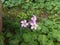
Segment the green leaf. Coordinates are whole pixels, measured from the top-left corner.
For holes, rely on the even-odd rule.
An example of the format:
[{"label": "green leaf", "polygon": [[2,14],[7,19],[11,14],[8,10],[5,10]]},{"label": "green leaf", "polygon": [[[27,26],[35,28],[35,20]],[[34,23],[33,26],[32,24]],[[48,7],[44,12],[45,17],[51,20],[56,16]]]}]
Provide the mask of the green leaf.
[{"label": "green leaf", "polygon": [[29,45],[26,43],[22,42],[21,45]]},{"label": "green leaf", "polygon": [[12,37],[13,36],[12,33],[8,32],[6,35],[6,37]]},{"label": "green leaf", "polygon": [[46,26],[42,26],[42,30],[41,28],[42,33],[48,33],[49,31],[47,27]]},{"label": "green leaf", "polygon": [[31,34],[29,33],[25,33],[24,35],[23,33],[23,38],[25,42],[29,42],[33,40],[31,39],[33,39]]},{"label": "green leaf", "polygon": [[47,45],[54,45],[54,44],[53,40],[48,40]]},{"label": "green leaf", "polygon": [[40,45],[46,45],[48,39],[46,35],[39,35],[38,37],[38,41],[42,44]]},{"label": "green leaf", "polygon": [[10,40],[9,43],[11,45],[18,45],[19,41],[18,39],[13,39],[15,40]]},{"label": "green leaf", "polygon": [[27,44],[29,45],[37,45],[39,44],[35,41],[32,41]]}]

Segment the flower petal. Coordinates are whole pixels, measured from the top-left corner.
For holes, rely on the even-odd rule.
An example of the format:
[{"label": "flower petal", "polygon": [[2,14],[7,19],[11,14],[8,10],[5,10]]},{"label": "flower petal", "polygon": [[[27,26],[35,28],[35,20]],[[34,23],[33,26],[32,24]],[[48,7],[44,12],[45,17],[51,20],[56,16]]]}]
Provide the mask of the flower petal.
[{"label": "flower petal", "polygon": [[24,27],[23,23],[22,25],[21,23],[21,27]]},{"label": "flower petal", "polygon": [[34,24],[30,22],[30,25],[32,25]]},{"label": "flower petal", "polygon": [[31,26],[31,29],[33,29],[35,28]]},{"label": "flower petal", "polygon": [[36,23],[35,27],[35,31],[37,29],[38,25]]},{"label": "flower petal", "polygon": [[32,16],[31,20],[35,20],[36,22],[37,18],[34,14],[33,17]]},{"label": "flower petal", "polygon": [[37,28],[38,27],[33,28],[36,30]]},{"label": "flower petal", "polygon": [[24,20],[24,23],[28,22],[26,21],[28,20]]},{"label": "flower petal", "polygon": [[25,24],[28,25],[28,23]]},{"label": "flower petal", "polygon": [[25,29],[27,26],[28,25],[24,25]]},{"label": "flower petal", "polygon": [[24,21],[21,21],[21,23],[24,23]]},{"label": "flower petal", "polygon": [[36,24],[36,22],[32,20],[30,21],[30,25],[32,25]]}]

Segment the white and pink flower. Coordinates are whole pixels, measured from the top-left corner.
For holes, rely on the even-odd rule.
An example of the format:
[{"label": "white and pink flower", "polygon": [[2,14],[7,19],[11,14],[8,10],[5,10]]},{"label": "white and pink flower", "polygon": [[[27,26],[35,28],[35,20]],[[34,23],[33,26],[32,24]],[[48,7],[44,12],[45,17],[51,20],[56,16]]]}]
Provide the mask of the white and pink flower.
[{"label": "white and pink flower", "polygon": [[25,27],[25,29],[28,25],[27,20],[22,20],[21,23],[21,27]]},{"label": "white and pink flower", "polygon": [[37,17],[33,15],[33,17],[32,17],[30,22],[31,28],[31,29],[35,29],[36,30],[38,26],[36,22],[37,18]]},{"label": "white and pink flower", "polygon": [[30,22],[31,28],[31,29],[35,29],[36,30],[38,26],[39,25],[35,24],[37,23],[31,20]]}]

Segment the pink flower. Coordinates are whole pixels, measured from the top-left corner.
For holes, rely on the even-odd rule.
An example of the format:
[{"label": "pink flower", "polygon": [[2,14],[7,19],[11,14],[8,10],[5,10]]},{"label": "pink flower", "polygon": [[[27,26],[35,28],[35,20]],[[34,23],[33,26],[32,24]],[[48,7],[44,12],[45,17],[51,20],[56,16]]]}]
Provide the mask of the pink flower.
[{"label": "pink flower", "polygon": [[34,24],[35,23],[37,22],[32,20],[30,21],[30,25]]},{"label": "pink flower", "polygon": [[27,20],[23,20],[22,22],[21,20],[21,27],[25,27],[25,29],[28,25]]},{"label": "pink flower", "polygon": [[35,29],[36,30],[38,26],[36,23],[31,23],[31,29]]},{"label": "pink flower", "polygon": [[31,19],[31,20],[36,21],[37,19],[37,18],[34,14],[32,18]]},{"label": "pink flower", "polygon": [[37,23],[31,20],[30,22],[31,28],[31,29],[35,29],[36,30],[38,26],[39,25],[35,24]]},{"label": "pink flower", "polygon": [[35,29],[36,30],[38,26],[36,23],[37,18],[34,14],[33,17],[32,17],[30,22],[31,28],[31,29]]}]

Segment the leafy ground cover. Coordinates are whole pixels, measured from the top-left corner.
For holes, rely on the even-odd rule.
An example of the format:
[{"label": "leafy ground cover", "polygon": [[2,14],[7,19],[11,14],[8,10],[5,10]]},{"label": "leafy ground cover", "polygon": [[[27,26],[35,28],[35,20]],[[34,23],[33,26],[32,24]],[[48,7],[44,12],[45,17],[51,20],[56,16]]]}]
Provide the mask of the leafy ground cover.
[{"label": "leafy ground cover", "polygon": [[[37,0],[39,1],[35,0],[2,0],[3,8],[3,31],[1,35],[0,33],[0,45],[60,45],[60,0]],[[29,27],[27,28],[22,28],[21,26],[21,22],[20,24],[21,20],[24,20],[25,19],[29,21],[34,14],[37,18],[37,21],[38,27],[35,31],[34,28],[32,31]]]}]

